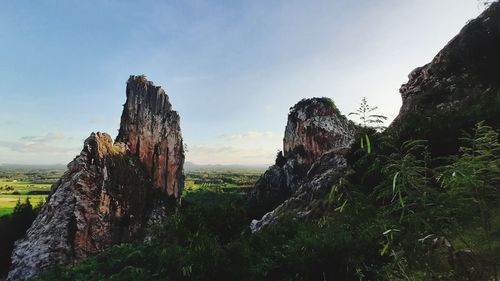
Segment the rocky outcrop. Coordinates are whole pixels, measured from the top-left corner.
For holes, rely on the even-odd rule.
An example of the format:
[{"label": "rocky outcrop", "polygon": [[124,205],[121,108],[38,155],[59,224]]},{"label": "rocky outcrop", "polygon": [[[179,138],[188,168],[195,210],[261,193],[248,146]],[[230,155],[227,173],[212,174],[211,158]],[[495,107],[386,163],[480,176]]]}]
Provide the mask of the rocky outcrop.
[{"label": "rocky outcrop", "polygon": [[9,280],[19,280],[32,276],[48,266],[59,264],[67,264],[84,258],[115,243],[126,241],[137,235],[145,218],[146,212],[146,206],[147,186],[151,184],[138,163],[125,155],[126,149],[122,143],[114,144],[110,136],[104,133],[93,134],[85,141],[83,150],[73,161],[68,164],[68,169],[60,180],[55,184],[46,204],[33,224],[27,232],[26,237],[17,242],[12,258],[13,262],[13,269],[9,274]]},{"label": "rocky outcrop", "polygon": [[303,180],[299,183],[296,191],[286,200],[271,211],[266,213],[259,220],[252,220],[250,227],[253,233],[277,222],[282,216],[291,215],[299,219],[308,216],[312,209],[314,200],[325,198],[328,194],[333,186],[338,183],[348,172],[346,156],[350,147],[339,147],[331,150],[322,155],[313,165]]},{"label": "rocky outcrop", "polygon": [[115,143],[107,133],[93,133],[85,141],[82,152],[68,165],[68,169],[59,181],[53,185],[52,190],[47,202],[35,220],[24,238],[16,242],[12,257],[12,266],[7,280],[24,280],[37,274],[47,267],[60,264],[70,264],[94,254],[114,244],[133,240],[143,235],[144,228],[154,220],[158,220],[156,213],[166,214],[164,210],[174,208],[182,190],[183,183],[182,166],[184,159],[178,114],[172,110],[168,98],[163,91],[142,77],[130,76],[127,87],[127,102],[124,109],[119,137]]},{"label": "rocky outcrop", "polygon": [[184,157],[183,142],[180,129],[180,118],[177,112],[173,110],[168,97],[162,88],[154,85],[152,81],[148,81],[142,76],[131,76],[128,81],[126,92],[127,98],[122,115],[120,128],[116,141],[126,143],[131,154],[138,156],[141,161],[145,165],[154,185],[175,198],[179,199],[183,189],[183,171]]},{"label": "rocky outcrop", "polygon": [[287,125],[285,131],[283,142],[283,152],[286,159],[296,154],[300,157],[299,162],[307,166],[311,165],[322,155],[333,148],[344,147],[350,145],[352,138],[352,126],[336,107],[331,99],[327,98],[303,99],[290,109]]},{"label": "rocky outcrop", "polygon": [[331,186],[330,182],[335,181],[340,170],[346,166],[345,154],[353,141],[355,128],[353,123],[340,113],[331,100],[327,98],[313,98],[300,101],[290,111],[283,141],[283,155],[278,155],[277,163],[266,171],[257,182],[250,195],[249,208],[255,217],[259,217],[265,214],[261,220],[253,220],[251,230],[256,231],[274,220],[281,211],[297,207],[299,203],[309,201],[325,192]]},{"label": "rocky outcrop", "polygon": [[427,139],[434,154],[438,155],[455,153],[458,145],[457,141],[463,129],[472,128],[475,123],[484,120],[490,125],[497,128],[500,123],[500,83],[498,67],[500,63],[500,11],[500,2],[495,2],[477,18],[469,22],[434,58],[429,64],[418,68],[410,73],[408,82],[401,87],[400,91],[403,103],[398,116],[387,130],[402,140],[415,139]]},{"label": "rocky outcrop", "polygon": [[[498,68],[500,62],[500,2],[496,1],[477,18],[469,22],[435,57],[430,63],[411,72],[407,83],[401,86],[400,91],[403,103],[398,116],[383,134],[396,139],[396,143],[412,139],[425,139],[429,141],[429,147],[435,156],[454,154],[458,147],[459,138],[463,130],[472,128],[475,123],[483,120],[494,128],[500,128],[500,78]],[[315,198],[324,198],[327,191],[343,177],[349,173],[344,156],[348,146],[353,137],[348,126],[338,126],[338,122],[317,121],[328,117],[313,117],[322,113],[322,108],[315,110],[303,110],[290,114],[284,140],[284,156],[280,161],[281,165],[271,167],[256,184],[256,189],[252,192],[251,202],[272,202],[267,207],[273,209],[258,220],[253,220],[251,227],[254,232],[274,222],[283,214],[291,214],[297,217],[307,216],[311,210],[311,201]],[[315,132],[309,130],[310,126],[306,126],[301,124],[321,124],[314,127],[331,126],[336,132],[324,137],[321,130]],[[276,207],[277,203],[287,196],[291,197]],[[330,142],[337,135],[337,142]],[[297,123],[293,120],[302,120]]]}]

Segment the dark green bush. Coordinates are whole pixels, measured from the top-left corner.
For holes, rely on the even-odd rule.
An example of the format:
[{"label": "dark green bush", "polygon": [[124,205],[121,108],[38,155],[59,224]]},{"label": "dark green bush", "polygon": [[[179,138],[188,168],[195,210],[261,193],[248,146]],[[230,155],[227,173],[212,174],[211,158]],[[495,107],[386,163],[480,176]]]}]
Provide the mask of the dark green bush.
[{"label": "dark green bush", "polygon": [[14,246],[14,242],[23,236],[34,220],[41,206],[33,207],[27,197],[25,202],[18,201],[12,214],[6,215],[0,217],[0,277],[6,275],[11,264],[11,254]]}]

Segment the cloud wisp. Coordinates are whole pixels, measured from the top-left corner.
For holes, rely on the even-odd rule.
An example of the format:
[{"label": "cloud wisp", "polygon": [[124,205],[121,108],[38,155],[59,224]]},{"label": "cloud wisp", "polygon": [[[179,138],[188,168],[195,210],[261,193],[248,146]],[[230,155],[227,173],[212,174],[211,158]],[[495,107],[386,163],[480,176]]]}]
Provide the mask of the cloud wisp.
[{"label": "cloud wisp", "polygon": [[25,136],[21,137],[21,140],[36,143],[43,143],[60,140],[64,140],[65,139],[65,135],[63,133],[59,132],[50,132],[43,136]]},{"label": "cloud wisp", "polygon": [[24,136],[17,140],[11,141],[0,141],[0,146],[11,150],[16,152],[27,153],[34,153],[32,152],[41,153],[74,153],[76,148],[67,148],[53,143],[65,140],[66,138],[64,134],[59,132],[50,132],[43,136]]},{"label": "cloud wisp", "polygon": [[215,143],[196,143],[188,146],[187,157],[189,161],[199,164],[234,164],[241,163],[242,158],[245,162],[245,164],[256,165],[269,164],[273,162],[276,152],[280,146],[280,140],[276,138],[274,133],[269,131],[262,132],[260,131],[249,131],[237,134],[224,134],[219,136],[219,142]]},{"label": "cloud wisp", "polygon": [[264,132],[256,131],[250,131],[239,134],[223,134],[218,137],[227,141],[233,142],[238,141],[236,142],[247,141],[253,141],[261,139],[270,138],[274,137],[273,133],[269,131]]}]

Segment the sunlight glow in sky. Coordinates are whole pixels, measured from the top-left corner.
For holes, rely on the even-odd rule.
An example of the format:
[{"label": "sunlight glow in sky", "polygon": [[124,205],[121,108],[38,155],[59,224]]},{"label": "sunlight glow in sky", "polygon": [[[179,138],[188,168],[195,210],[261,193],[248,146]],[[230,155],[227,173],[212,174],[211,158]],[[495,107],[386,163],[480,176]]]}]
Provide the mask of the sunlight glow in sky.
[{"label": "sunlight glow in sky", "polygon": [[302,98],[326,96],[332,98],[344,115],[355,110],[363,96],[391,120],[396,116],[401,104],[399,88],[413,69],[427,63],[466,23],[482,11],[476,0],[351,0],[214,1],[141,1],[61,0],[33,1],[5,1],[0,12],[0,163],[37,164],[67,163],[80,152],[84,140],[93,131],[105,131],[116,137],[122,105],[125,101],[125,83],[130,74],[143,74],[166,90],[174,107],[180,114],[184,141],[188,146],[187,161],[203,164],[272,164],[276,151],[282,148],[282,139],[289,108]]}]

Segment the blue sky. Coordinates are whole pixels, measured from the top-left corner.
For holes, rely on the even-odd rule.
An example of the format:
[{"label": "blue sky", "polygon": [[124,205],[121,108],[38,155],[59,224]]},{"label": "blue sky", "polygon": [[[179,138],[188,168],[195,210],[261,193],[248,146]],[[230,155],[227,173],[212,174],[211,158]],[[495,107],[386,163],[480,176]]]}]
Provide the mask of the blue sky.
[{"label": "blue sky", "polygon": [[130,74],[144,74],[167,91],[175,109],[180,113],[184,139],[188,146],[187,161],[203,164],[271,164],[277,150],[281,148],[283,133],[289,108],[304,97],[324,96],[332,98],[344,114],[354,111],[364,95],[391,120],[397,115],[401,102],[398,90],[411,70],[428,62],[466,23],[482,11],[476,0],[350,0],[216,1],[129,1],[119,0],[79,1],[67,0],[27,1],[4,1],[0,14],[0,163],[37,164],[68,163],[81,149],[83,140],[93,131],[105,131],[116,137],[122,106],[125,100],[125,83]]}]

